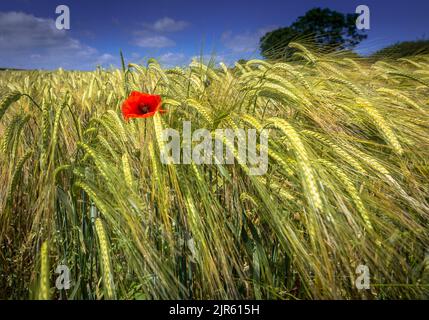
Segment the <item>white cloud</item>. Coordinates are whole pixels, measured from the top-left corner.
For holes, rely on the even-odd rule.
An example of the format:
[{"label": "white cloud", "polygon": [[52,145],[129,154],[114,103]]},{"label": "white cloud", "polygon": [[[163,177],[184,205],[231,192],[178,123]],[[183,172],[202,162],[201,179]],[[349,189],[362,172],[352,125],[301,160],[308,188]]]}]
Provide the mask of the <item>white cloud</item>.
[{"label": "white cloud", "polygon": [[220,61],[221,62],[227,65],[229,65],[231,62],[227,54],[223,53],[218,53],[220,54],[210,54],[196,55],[192,56],[190,60],[193,61],[201,62],[207,65],[208,64],[214,64],[215,66],[219,66]]},{"label": "white cloud", "polygon": [[168,52],[157,57],[156,57],[159,63],[164,67],[168,68],[178,66],[180,67],[187,66],[193,61],[202,62],[205,64],[213,63],[218,67],[220,62],[224,62],[225,64],[230,65],[232,61],[226,56],[222,54],[214,54],[192,55],[188,55],[181,52]]},{"label": "white cloud", "polygon": [[167,17],[158,20],[151,26],[155,31],[160,32],[175,32],[180,31],[186,28],[189,24],[188,22],[184,21],[175,20],[171,18]]},{"label": "white cloud", "polygon": [[158,61],[165,67],[181,66],[186,65],[191,61],[190,57],[182,53],[180,53],[168,52],[158,57]]},{"label": "white cloud", "polygon": [[58,46],[58,44],[75,45],[67,37],[64,31],[56,30],[53,20],[37,18],[31,15],[19,12],[0,12],[0,46],[2,49],[11,50],[42,47],[46,48]]},{"label": "white cloud", "polygon": [[151,48],[159,48],[170,47],[175,45],[175,42],[169,38],[161,35],[141,35],[135,39],[135,44],[140,47]]},{"label": "white cloud", "polygon": [[96,63],[98,65],[107,65],[112,64],[115,60],[119,59],[118,58],[110,54],[106,53],[104,54],[103,54],[97,58]]},{"label": "white cloud", "polygon": [[115,61],[114,57],[109,54],[103,54],[98,52],[95,48],[88,46],[73,38],[69,35],[69,31],[56,29],[54,20],[36,17],[33,15],[20,12],[0,12],[0,59],[1,67],[30,68],[39,68],[54,69],[60,67],[70,69],[93,69],[97,63],[107,65]]},{"label": "white cloud", "polygon": [[163,18],[159,19],[152,23],[148,24],[149,23],[143,24],[143,29],[138,31],[134,32],[135,35],[134,44],[140,47],[151,48],[163,48],[168,47],[175,46],[175,42],[171,38],[166,36],[167,33],[171,33],[180,31],[186,28],[189,24],[188,22],[179,20],[175,20],[168,17]]},{"label": "white cloud", "polygon": [[258,51],[259,47],[259,41],[262,36],[269,31],[270,31],[276,28],[272,26],[259,29],[255,32],[250,32],[250,31],[239,34],[234,34],[230,31],[227,31],[222,34],[221,39],[222,42],[225,47],[235,53],[246,53]]}]

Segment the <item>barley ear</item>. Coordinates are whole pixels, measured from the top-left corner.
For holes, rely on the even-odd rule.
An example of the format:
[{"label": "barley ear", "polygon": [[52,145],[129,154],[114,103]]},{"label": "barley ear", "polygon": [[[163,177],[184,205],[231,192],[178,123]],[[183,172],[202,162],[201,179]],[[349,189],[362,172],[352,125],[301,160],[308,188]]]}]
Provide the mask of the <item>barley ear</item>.
[{"label": "barley ear", "polygon": [[42,245],[41,250],[41,256],[40,283],[39,300],[49,300],[50,298],[49,272],[50,271],[49,260],[49,245],[48,241],[44,241]]},{"label": "barley ear", "polygon": [[19,100],[22,95],[20,92],[14,91],[12,92],[10,92],[4,95],[3,96],[0,101],[0,120],[2,119],[3,115],[4,115],[11,104]]},{"label": "barley ear", "polygon": [[95,221],[95,227],[99,242],[101,260],[102,264],[103,282],[105,288],[106,294],[106,299],[115,299],[115,291],[113,278],[113,274],[111,265],[108,240],[105,231],[103,223],[99,217]]}]

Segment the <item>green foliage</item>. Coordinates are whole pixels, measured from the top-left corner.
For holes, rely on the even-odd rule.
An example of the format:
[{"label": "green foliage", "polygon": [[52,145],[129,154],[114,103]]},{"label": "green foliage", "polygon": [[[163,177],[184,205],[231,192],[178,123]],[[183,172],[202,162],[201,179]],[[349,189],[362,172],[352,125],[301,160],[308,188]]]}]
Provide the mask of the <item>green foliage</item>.
[{"label": "green foliage", "polygon": [[397,59],[412,56],[423,54],[429,54],[429,40],[418,40],[416,41],[409,41],[399,42],[390,46],[384,48],[378,51],[371,55],[371,58],[376,60],[385,59]]},{"label": "green foliage", "polygon": [[260,45],[261,53],[265,58],[274,59],[290,58],[295,50],[288,48],[288,44],[293,41],[303,41],[316,48],[325,50],[351,49],[368,36],[359,31],[356,27],[356,22],[357,14],[344,14],[328,9],[316,8],[308,11],[305,15],[298,18],[293,24],[288,27],[280,28],[265,34],[260,40]]}]

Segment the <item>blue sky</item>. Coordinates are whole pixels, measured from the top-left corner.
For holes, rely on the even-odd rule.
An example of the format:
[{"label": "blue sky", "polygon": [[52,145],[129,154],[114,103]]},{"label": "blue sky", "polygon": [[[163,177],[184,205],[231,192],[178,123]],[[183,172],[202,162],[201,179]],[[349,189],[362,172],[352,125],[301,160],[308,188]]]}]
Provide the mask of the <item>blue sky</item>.
[{"label": "blue sky", "polygon": [[[194,56],[215,54],[217,59],[230,63],[240,58],[259,57],[258,40],[266,32],[276,28],[290,25],[298,16],[304,15],[307,10],[317,7],[325,7],[345,13],[353,13],[358,5],[365,4],[370,8],[371,18],[371,29],[367,31],[368,39],[362,42],[356,50],[361,53],[368,53],[397,41],[429,38],[429,0],[389,1],[391,0],[329,1],[295,0],[265,0],[251,1],[233,0],[227,1],[161,0],[153,1],[145,0],[97,1],[69,0],[1,0],[0,5],[0,67],[35,68],[53,69],[58,68],[91,70],[98,64],[106,66],[119,64],[119,49],[123,50],[127,61],[141,62],[150,57],[157,57],[164,66],[187,64]],[[70,7],[71,29],[58,31],[53,25],[56,18],[55,8],[62,3]]]}]

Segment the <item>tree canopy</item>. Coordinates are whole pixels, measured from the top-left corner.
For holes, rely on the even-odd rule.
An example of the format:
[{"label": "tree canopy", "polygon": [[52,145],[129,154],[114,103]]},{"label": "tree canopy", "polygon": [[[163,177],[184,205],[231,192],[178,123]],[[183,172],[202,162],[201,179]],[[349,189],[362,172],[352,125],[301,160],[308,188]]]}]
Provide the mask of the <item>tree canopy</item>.
[{"label": "tree canopy", "polygon": [[344,14],[328,9],[315,8],[307,12],[304,16],[300,16],[292,25],[274,30],[265,34],[260,40],[260,44],[261,54],[266,58],[277,59],[290,56],[294,51],[287,47],[290,42],[299,39],[303,40],[310,44],[326,50],[351,49],[368,36],[356,28],[356,24],[357,14]]},{"label": "tree canopy", "polygon": [[372,53],[371,58],[376,59],[386,59],[384,58],[396,59],[405,57],[418,55],[425,54],[429,54],[429,40],[422,39],[422,40],[413,41],[409,41],[399,42],[381,49],[373,54]]}]

